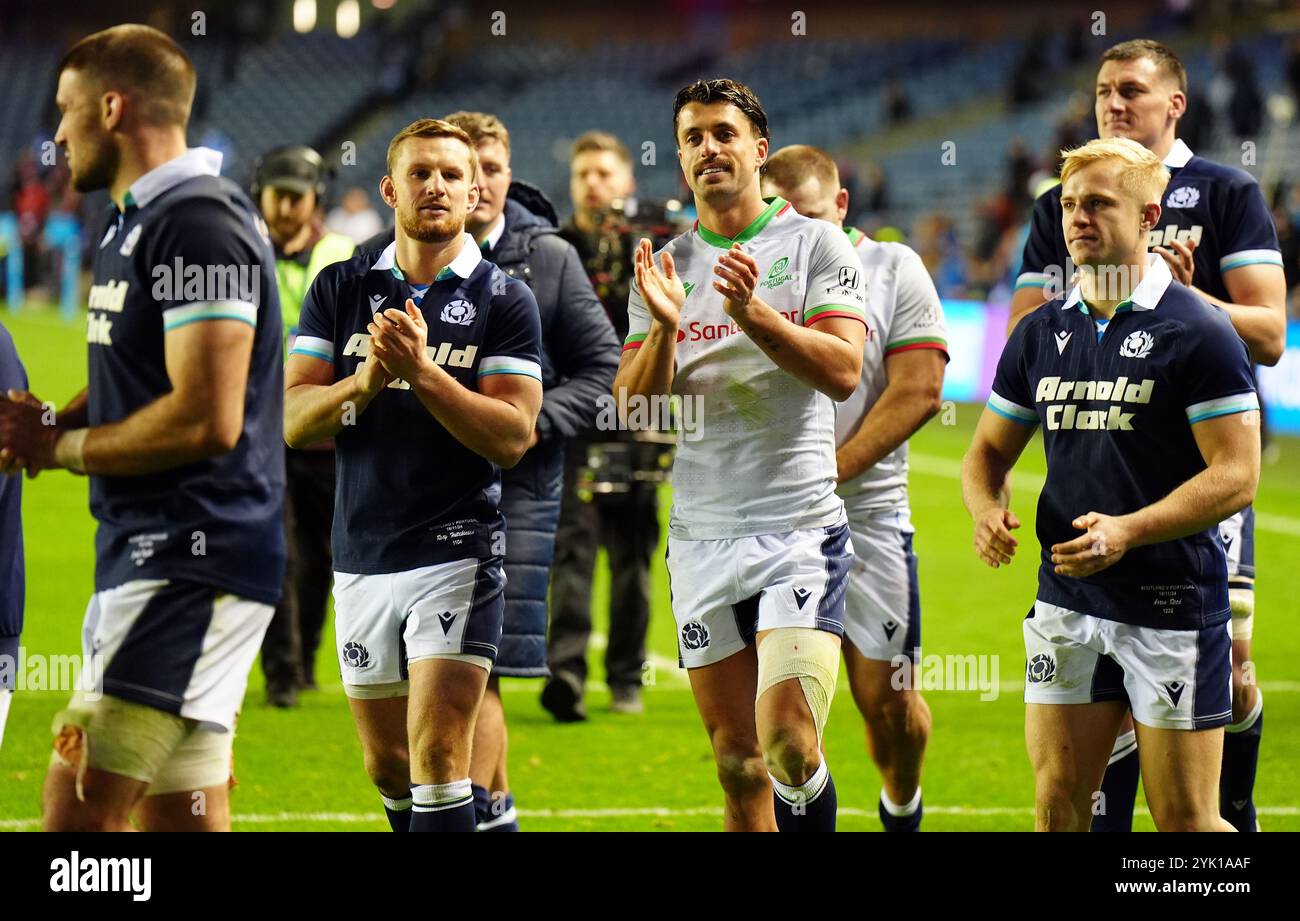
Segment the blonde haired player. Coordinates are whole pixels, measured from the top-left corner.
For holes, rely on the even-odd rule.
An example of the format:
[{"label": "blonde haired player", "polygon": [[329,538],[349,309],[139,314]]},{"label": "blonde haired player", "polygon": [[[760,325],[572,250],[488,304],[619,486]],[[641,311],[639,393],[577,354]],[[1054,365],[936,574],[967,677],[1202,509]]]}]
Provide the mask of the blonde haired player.
[{"label": "blonde haired player", "polygon": [[1146,233],[1157,223],[1168,174],[1159,157],[1133,140],[1110,137],[1066,153],[1062,177],[1062,230],[1080,278],[1069,294],[1049,301],[1020,321],[1004,349],[990,397],[963,465],[963,495],[975,523],[976,552],[993,569],[1013,561],[1018,526],[1003,485],[1036,427],[1042,425],[1048,475],[1038,504],[1037,533],[1042,549],[1037,600],[1022,625],[1026,649],[1026,739],[1036,782],[1036,828],[1044,831],[1088,830],[1103,772],[1126,709],[1132,710],[1148,803],[1158,830],[1232,830],[1217,809],[1224,726],[1231,720],[1231,636],[1226,557],[1216,534],[1218,523],[1253,500],[1259,473],[1258,405],[1248,353],[1226,315],[1174,280],[1163,258],[1146,252]]}]

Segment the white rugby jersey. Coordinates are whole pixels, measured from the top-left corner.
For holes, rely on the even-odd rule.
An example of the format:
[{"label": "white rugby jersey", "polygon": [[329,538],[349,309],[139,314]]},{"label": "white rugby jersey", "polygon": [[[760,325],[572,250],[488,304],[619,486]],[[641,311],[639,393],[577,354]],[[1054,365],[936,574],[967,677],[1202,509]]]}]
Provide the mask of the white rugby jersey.
[{"label": "white rugby jersey", "polygon": [[[945,320],[937,291],[920,257],[905,244],[875,241],[853,228],[845,229],[863,265],[867,299],[868,334],[865,346],[861,381],[849,399],[839,404],[836,422],[836,445],[843,445],[858,429],[887,386],[885,358],[910,349],[933,348],[947,353]],[[906,442],[854,479],[841,484],[838,490],[850,511],[870,511],[907,506],[908,447]]]},{"label": "white rugby jersey", "polygon": [[[673,468],[674,499],[669,534],[680,539],[717,539],[777,533],[831,525],[843,519],[843,504],[835,491],[835,406],[831,399],[782,370],[724,313],[724,297],[713,288],[717,260],[736,242],[758,263],[760,282],[754,294],[793,322],[807,326],[837,315],[866,322],[861,263],[847,237],[831,223],[802,217],[781,198],[774,198],[760,216],[732,240],[699,225],[671,241],[662,251],[670,252],[687,291],[678,334],[673,393],[693,402],[700,422],[697,441],[680,436]],[[623,349],[640,347],[651,325],[651,316],[635,284],[629,298],[629,332]]]}]

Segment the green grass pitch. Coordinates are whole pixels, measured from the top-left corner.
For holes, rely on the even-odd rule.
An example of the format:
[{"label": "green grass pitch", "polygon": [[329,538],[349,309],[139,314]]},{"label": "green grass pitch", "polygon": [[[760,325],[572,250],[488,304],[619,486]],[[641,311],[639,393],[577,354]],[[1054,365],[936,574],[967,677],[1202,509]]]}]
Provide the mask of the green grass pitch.
[{"label": "green grass pitch", "polygon": [[[1032,779],[1023,744],[1021,620],[1033,600],[1034,583],[1033,513],[1037,479],[1044,471],[1040,441],[1030,445],[1016,481],[1013,507],[1024,522],[1021,557],[1008,569],[991,571],[976,559],[955,473],[980,409],[962,405],[934,420],[914,439],[911,496],[920,566],[924,651],[927,656],[998,656],[1000,694],[985,701],[977,690],[926,691],[935,721],[924,776],[927,830],[1026,830],[1032,828]],[[510,775],[524,830],[709,830],[721,827],[721,802],[707,742],[684,677],[675,666],[675,639],[661,551],[654,565],[654,600],[645,715],[620,717],[607,711],[608,695],[599,686],[589,694],[590,722],[558,726],[538,706],[536,681],[508,680],[502,684],[510,726]],[[236,830],[387,830],[379,801],[366,776],[334,662],[332,629],[327,631],[317,670],[323,687],[290,712],[266,708],[260,669],[252,675],[236,743],[238,785],[231,798]],[[1258,587],[1255,658],[1269,713],[1256,796],[1265,830],[1300,830],[1300,800],[1291,773],[1300,758],[1300,596],[1283,585],[1300,555],[1300,439],[1280,439],[1280,454],[1265,468],[1258,501]],[[59,472],[25,483],[24,507],[28,584],[24,645],[30,655],[78,653],[82,613],[92,588],[93,534],[85,480]],[[31,691],[15,696],[0,760],[0,831],[36,829],[52,716],[68,698],[64,691]],[[37,395],[60,404],[86,383],[83,327],[65,325],[51,311],[0,315],[14,336]],[[877,830],[878,777],[865,752],[862,725],[842,679],[827,730],[826,747],[841,801],[841,830]],[[601,574],[596,589],[597,630],[607,620],[607,583]],[[593,677],[603,677],[599,649],[593,649]],[[1135,821],[1141,831],[1154,828],[1144,810]]]}]

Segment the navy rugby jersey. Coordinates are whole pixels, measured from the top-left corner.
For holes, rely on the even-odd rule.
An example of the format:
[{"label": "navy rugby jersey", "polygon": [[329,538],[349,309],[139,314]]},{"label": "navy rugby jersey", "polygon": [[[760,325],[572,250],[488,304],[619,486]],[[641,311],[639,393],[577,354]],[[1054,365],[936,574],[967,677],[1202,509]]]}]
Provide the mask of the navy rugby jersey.
[{"label": "navy rugby jersey", "polygon": [[1015,422],[1042,426],[1048,473],[1038,504],[1037,536],[1042,546],[1038,599],[1051,604],[1112,620],[1146,627],[1196,629],[1224,622],[1229,618],[1226,557],[1215,526],[1185,538],[1132,549],[1115,565],[1083,579],[1055,574],[1049,548],[1084,534],[1070,522],[1091,511],[1114,516],[1130,513],[1159,500],[1205,468],[1191,427],[1209,418],[1259,409],[1247,349],[1224,313],[1173,280],[1166,263],[1154,253],[1142,280],[1099,337],[1077,288],[1043,305],[1020,321],[1002,352],[988,405],[991,410]]},{"label": "navy rugby jersey", "polygon": [[[1193,283],[1204,292],[1223,301],[1233,302],[1221,277],[1230,270],[1252,264],[1283,265],[1275,224],[1255,178],[1244,170],[1195,156],[1182,140],[1177,140],[1164,162],[1172,176],[1161,201],[1161,214],[1156,228],[1148,232],[1148,246],[1169,246],[1170,240],[1195,241]],[[1055,286],[1055,294],[1066,290],[1071,282],[1065,267],[1070,264],[1062,228],[1061,188],[1059,184],[1038,196],[1015,288]]]},{"label": "navy rugby jersey", "polygon": [[92,427],[120,421],[171,391],[164,345],[166,332],[191,323],[217,319],[236,319],[256,329],[245,394],[242,432],[233,451],[175,468],[141,476],[90,476],[91,509],[99,524],[96,540],[96,590],[104,590],[134,579],[187,579],[270,605],[279,602],[285,559],[282,519],[284,485],[282,325],[273,250],[260,215],[238,185],[219,176],[221,153],[198,147],[140,177],[128,190],[122,211],[111,205],[93,257],[93,284],[88,303],[89,422]]},{"label": "navy rugby jersey", "polygon": [[[0,656],[17,654],[17,645],[23,622],[25,591],[24,549],[21,513],[22,476],[0,476]],[[0,323],[0,399],[9,389],[28,390],[27,376],[8,330]],[[13,667],[0,668],[0,689],[9,681],[12,690]]]},{"label": "navy rugby jersey", "polygon": [[[434,418],[405,381],[395,380],[336,435],[337,489],[332,535],[334,570],[362,574],[398,572],[442,562],[503,555],[492,533],[505,531],[500,511],[500,468],[463,445]],[[428,326],[427,348],[432,359],[466,388],[478,392],[481,378],[499,374],[520,374],[540,380],[541,330],[537,305],[528,287],[483,259],[474,238],[464,233],[462,250],[424,290],[409,284],[396,262],[396,245],[326,267],[318,275],[303,306],[299,334],[290,353],[332,362],[336,381],[353,375],[368,355],[373,314],[391,308],[403,310],[408,296],[417,302]]]}]

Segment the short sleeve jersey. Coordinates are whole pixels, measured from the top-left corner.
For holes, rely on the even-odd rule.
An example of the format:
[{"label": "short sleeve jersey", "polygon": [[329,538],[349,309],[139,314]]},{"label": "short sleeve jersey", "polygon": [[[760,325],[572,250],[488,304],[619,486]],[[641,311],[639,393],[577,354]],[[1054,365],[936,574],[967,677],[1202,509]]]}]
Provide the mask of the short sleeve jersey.
[{"label": "short sleeve jersey", "polygon": [[1036,309],[1018,324],[1000,356],[988,409],[1018,423],[1042,427],[1048,474],[1038,503],[1037,536],[1042,546],[1038,597],[1042,601],[1103,618],[1146,627],[1197,630],[1229,619],[1226,557],[1215,526],[1184,538],[1131,549],[1114,565],[1084,579],[1055,574],[1049,547],[1082,535],[1071,522],[1089,511],[1122,516],[1158,501],[1206,467],[1192,432],[1194,425],[1219,416],[1259,409],[1247,349],[1225,314],[1173,280],[1162,258],[1152,255],[1145,276],[1099,337],[1077,289]]},{"label": "short sleeve jersey", "polygon": [[[1232,302],[1222,275],[1239,267],[1257,264],[1283,265],[1275,223],[1255,178],[1243,170],[1196,156],[1178,139],[1164,162],[1172,176],[1163,196],[1160,222],[1148,233],[1148,246],[1167,246],[1171,240],[1195,241],[1193,284],[1214,298]],[[1016,287],[1046,287],[1055,292],[1064,292],[1071,282],[1072,271],[1062,229],[1061,186],[1057,184],[1036,199]]]},{"label": "short sleeve jersey", "polygon": [[[719,539],[774,533],[831,525],[843,517],[843,504],[835,492],[835,407],[830,398],[780,369],[725,313],[723,295],[713,288],[717,259],[738,241],[760,267],[756,295],[792,322],[806,327],[835,316],[866,322],[861,262],[845,234],[829,222],[807,219],[778,197],[746,228],[732,240],[699,225],[672,240],[660,252],[669,252],[688,292],[679,325],[673,393],[694,402],[702,423],[697,440],[680,438],[673,468],[674,499],[669,533],[680,539]],[[635,284],[628,300],[629,330],[623,349],[639,348],[651,326],[650,314]]]},{"label": "short sleeve jersey", "polygon": [[[500,555],[506,526],[499,509],[501,469],[460,442],[429,412],[406,381],[395,380],[343,426],[336,438],[337,486],[332,535],[334,570],[362,574],[401,572],[441,562]],[[396,261],[396,242],[380,252],[365,254],[323,268],[310,289],[301,313],[299,333],[290,352],[331,363],[336,381],[353,375],[369,354],[370,336],[367,327],[375,313],[391,308],[403,309],[408,297],[417,303],[428,327],[427,354],[460,384],[477,392],[483,379],[495,375],[523,375],[540,381],[541,332],[537,305],[529,288],[484,259],[472,237],[464,233],[460,252],[429,286],[410,285]]]},{"label": "short sleeve jersey", "polygon": [[255,332],[245,391],[242,431],[232,451],[171,469],[134,476],[90,476],[91,509],[99,524],[96,541],[96,589],[105,590],[135,579],[186,579],[271,605],[280,599],[285,555],[282,522],[284,482],[282,327],[272,248],[261,216],[238,185],[219,176],[221,153],[197,147],[145,174],[129,188],[122,211],[111,205],[95,245],[88,308],[89,379],[88,410],[91,427],[119,422],[173,390],[166,363],[166,333],[194,323],[226,319],[248,324]]},{"label": "short sleeve jersey", "polygon": [[[21,512],[22,478],[17,476],[0,477],[0,640],[19,637],[23,622],[25,586],[24,549]],[[0,323],[0,394],[10,389],[28,390],[28,379],[8,330]],[[5,654],[4,644],[0,641],[0,655]],[[0,679],[0,689],[5,683]]]},{"label": "short sleeve jersey", "polygon": [[[842,445],[855,434],[888,385],[886,358],[909,350],[934,349],[947,356],[946,325],[936,288],[919,256],[905,244],[877,242],[850,227],[849,235],[861,260],[866,288],[868,333],[865,346],[861,381],[850,398],[839,405],[836,420],[836,445]],[[907,505],[908,447],[906,442],[854,479],[841,484],[839,490],[850,513],[902,508]]]}]

